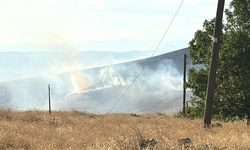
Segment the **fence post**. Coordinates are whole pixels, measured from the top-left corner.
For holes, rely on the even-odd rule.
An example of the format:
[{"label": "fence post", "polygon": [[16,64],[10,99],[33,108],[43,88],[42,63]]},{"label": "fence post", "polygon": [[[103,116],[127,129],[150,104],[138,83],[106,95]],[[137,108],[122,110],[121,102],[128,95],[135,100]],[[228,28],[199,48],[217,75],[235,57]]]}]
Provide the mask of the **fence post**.
[{"label": "fence post", "polygon": [[51,104],[50,91],[50,84],[48,84],[48,91],[49,105],[49,114],[51,114]]},{"label": "fence post", "polygon": [[183,75],[183,115],[185,115],[186,111],[186,54],[184,54],[184,60]]},{"label": "fence post", "polygon": [[247,126],[249,126],[250,128],[250,115],[248,115],[247,118]]}]

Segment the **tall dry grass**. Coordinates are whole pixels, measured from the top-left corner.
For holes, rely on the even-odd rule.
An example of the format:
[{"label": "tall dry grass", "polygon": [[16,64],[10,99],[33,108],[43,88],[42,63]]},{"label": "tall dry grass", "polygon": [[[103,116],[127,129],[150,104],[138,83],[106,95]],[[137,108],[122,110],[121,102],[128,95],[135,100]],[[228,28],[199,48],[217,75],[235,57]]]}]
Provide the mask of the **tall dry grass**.
[{"label": "tall dry grass", "polygon": [[190,138],[193,144],[188,149],[232,149],[245,150],[250,149],[250,128],[246,127],[246,122],[240,121],[232,123],[223,123],[223,127],[217,127],[210,129],[204,129],[202,125],[202,120],[190,120],[161,115],[146,115],[140,116],[125,114],[111,114],[104,118],[96,127],[91,130],[88,128],[101,119],[101,116],[94,115],[78,112],[53,112],[50,116],[47,112],[37,111],[33,111],[17,112],[9,110],[0,110],[0,149],[71,149],[76,150],[80,149],[93,150],[136,150],[143,139],[153,138],[157,142],[153,149],[165,150],[170,149],[181,149],[180,145],[178,145],[178,140],[182,138]]}]

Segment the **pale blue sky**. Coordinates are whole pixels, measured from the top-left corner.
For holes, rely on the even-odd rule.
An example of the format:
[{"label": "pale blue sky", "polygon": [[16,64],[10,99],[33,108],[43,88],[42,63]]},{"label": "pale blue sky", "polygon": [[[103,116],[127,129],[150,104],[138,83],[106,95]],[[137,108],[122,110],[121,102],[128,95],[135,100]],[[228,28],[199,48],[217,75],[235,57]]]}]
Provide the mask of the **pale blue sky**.
[{"label": "pale blue sky", "polygon": [[[118,52],[122,51],[139,50],[153,50],[156,46],[161,37],[174,14],[181,0],[0,0],[0,51],[114,51]],[[186,47],[193,36],[196,30],[202,28],[202,24],[205,19],[210,19],[215,16],[217,5],[217,0],[184,0],[183,6],[168,33],[160,48],[158,53],[163,53]],[[229,1],[226,1],[226,7],[228,7]]]}]

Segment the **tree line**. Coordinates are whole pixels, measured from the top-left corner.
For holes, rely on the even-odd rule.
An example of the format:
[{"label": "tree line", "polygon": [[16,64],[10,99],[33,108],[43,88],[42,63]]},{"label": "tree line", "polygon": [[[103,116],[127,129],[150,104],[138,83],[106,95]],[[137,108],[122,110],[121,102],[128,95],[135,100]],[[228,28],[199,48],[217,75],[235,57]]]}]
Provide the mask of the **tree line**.
[{"label": "tree line", "polygon": [[[245,119],[247,118],[250,122],[250,0],[232,0],[229,6],[225,11],[225,18],[223,23],[221,47],[219,51],[219,61],[216,79],[216,89],[214,98],[213,117],[227,121],[234,120]],[[189,71],[188,80],[186,85],[193,93],[191,103],[191,107],[187,108],[186,117],[194,118],[195,117],[202,117],[204,112],[206,91],[211,54],[215,19],[205,20],[203,24],[203,29],[196,31],[193,39],[189,43],[190,57],[194,65],[201,64],[204,66],[198,69],[193,68]]]}]

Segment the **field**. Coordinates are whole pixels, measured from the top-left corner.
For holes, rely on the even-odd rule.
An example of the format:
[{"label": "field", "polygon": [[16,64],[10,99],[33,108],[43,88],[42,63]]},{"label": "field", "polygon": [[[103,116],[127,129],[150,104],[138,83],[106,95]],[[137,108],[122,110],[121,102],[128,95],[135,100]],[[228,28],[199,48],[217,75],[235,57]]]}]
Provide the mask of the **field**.
[{"label": "field", "polygon": [[[246,127],[246,122],[242,121],[225,123],[221,123],[223,127],[219,126],[209,129],[204,129],[202,125],[202,120],[190,120],[172,117],[160,114],[143,115],[139,116],[134,114],[110,114],[103,119],[103,117],[99,115],[89,114],[75,111],[69,112],[52,112],[51,116],[47,112],[37,111],[33,111],[17,112],[9,110],[0,110],[0,149],[69,149],[76,150],[80,149],[93,150],[97,149],[104,150],[129,150],[146,149],[147,146],[157,150],[178,149],[237,149],[244,150],[250,149],[250,128]],[[180,140],[180,139],[190,138],[187,140]]]}]

